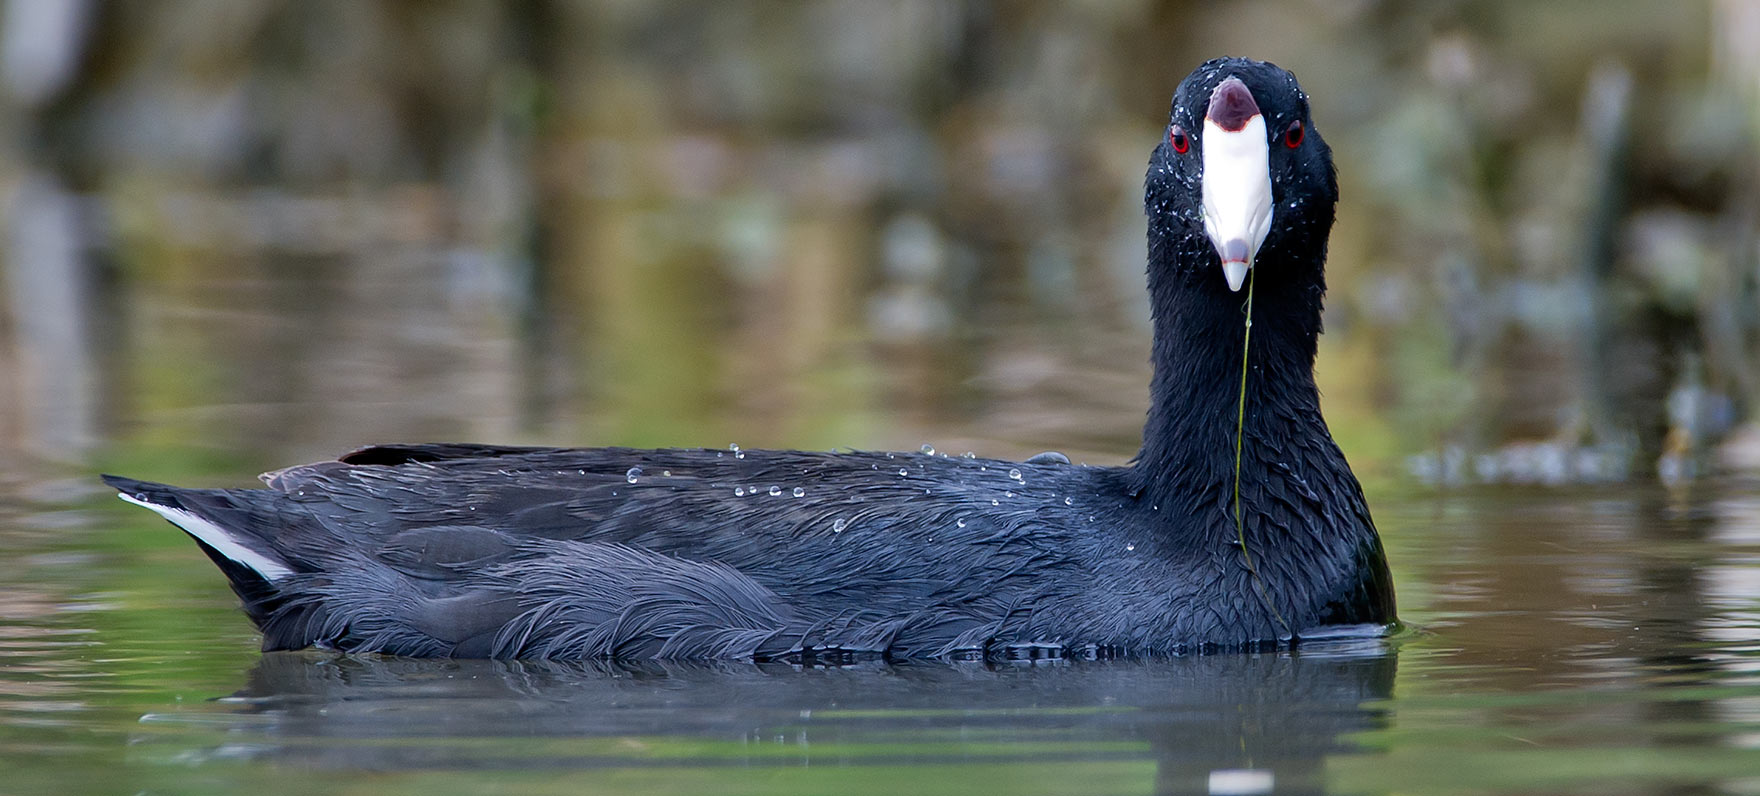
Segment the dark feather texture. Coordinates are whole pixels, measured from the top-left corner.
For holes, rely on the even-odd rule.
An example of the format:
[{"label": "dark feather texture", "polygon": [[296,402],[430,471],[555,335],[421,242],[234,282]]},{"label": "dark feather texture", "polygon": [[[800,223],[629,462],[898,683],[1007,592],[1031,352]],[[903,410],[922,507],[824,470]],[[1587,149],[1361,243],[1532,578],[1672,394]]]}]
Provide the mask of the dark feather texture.
[{"label": "dark feather texture", "polygon": [[1129,468],[1077,467],[1054,455],[1019,463],[918,454],[531,448],[454,444],[380,446],[266,475],[267,490],[189,490],[106,476],[112,486],[185,527],[225,571],[271,650],[317,646],[424,656],[564,658],[622,657],[763,659],[879,655],[1147,654],[1260,647],[1351,626],[1379,628],[1394,621],[1392,586],[1362,492],[1321,418],[1312,370],[1320,321],[1325,247],[1337,194],[1330,158],[1293,76],[1269,64],[1228,58],[1200,66],[1177,92],[1171,123],[1198,130],[1211,89],[1228,75],[1242,78],[1275,131],[1301,119],[1308,130],[1298,148],[1271,147],[1275,221],[1254,265],[1258,292],[1247,392],[1240,538],[1231,508],[1244,298],[1227,290],[1198,212],[1199,140],[1187,154],[1157,147],[1146,181],[1155,372],[1142,452]]}]

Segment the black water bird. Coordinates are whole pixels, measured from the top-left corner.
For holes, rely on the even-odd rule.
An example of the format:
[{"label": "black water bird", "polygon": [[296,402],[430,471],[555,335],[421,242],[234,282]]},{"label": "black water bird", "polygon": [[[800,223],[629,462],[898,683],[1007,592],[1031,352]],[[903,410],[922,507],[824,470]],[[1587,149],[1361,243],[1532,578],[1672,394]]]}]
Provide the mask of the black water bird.
[{"label": "black water bird", "polygon": [[[1362,491],[1322,419],[1312,371],[1321,324],[1324,258],[1338,193],[1332,161],[1293,75],[1269,63],[1231,58],[1205,62],[1178,86],[1166,132],[1147,171],[1148,275],[1154,318],[1152,401],[1140,452],[1129,467],[1076,467],[1055,456],[1020,462],[903,453],[529,448],[458,444],[386,445],[268,474],[262,490],[190,490],[107,475],[124,499],[154,510],[189,533],[226,574],[269,650],[312,647],[418,656],[553,658],[619,657],[785,659],[1162,653],[1269,648],[1324,636],[1381,632],[1395,621],[1392,581]],[[1236,447],[1244,349],[1248,352],[1237,479]],[[1242,339],[1247,297],[1253,296],[1251,344]]]}]

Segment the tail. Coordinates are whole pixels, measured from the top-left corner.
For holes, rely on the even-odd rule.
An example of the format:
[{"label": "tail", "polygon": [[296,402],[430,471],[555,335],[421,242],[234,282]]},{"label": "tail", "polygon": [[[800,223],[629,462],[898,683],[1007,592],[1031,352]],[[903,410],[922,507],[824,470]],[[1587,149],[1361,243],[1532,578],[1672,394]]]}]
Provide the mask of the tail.
[{"label": "tail", "polygon": [[310,590],[288,580],[299,574],[314,571],[311,562],[297,563],[292,553],[283,553],[271,539],[271,534],[298,534],[297,520],[292,520],[278,503],[286,498],[275,490],[188,489],[105,474],[102,481],[119,491],[120,499],[152,510],[188,534],[227,577],[233,590],[240,598],[247,614],[263,633],[263,650],[296,649],[320,642],[328,621],[328,610],[322,602],[308,599]]},{"label": "tail", "polygon": [[235,570],[249,579],[270,583],[293,574],[293,568],[259,536],[239,530],[232,530],[216,520],[232,513],[237,520],[251,513],[222,490],[193,490],[106,474],[101,477],[104,482],[119,491],[121,500],[152,510],[193,537],[237,585]]}]

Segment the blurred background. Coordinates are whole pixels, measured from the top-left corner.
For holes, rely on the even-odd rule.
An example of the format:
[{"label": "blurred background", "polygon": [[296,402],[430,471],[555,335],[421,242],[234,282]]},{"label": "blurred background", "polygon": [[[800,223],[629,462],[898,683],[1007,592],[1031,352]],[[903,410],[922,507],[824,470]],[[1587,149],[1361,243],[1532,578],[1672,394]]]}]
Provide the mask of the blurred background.
[{"label": "blurred background", "polygon": [[1228,53],[1273,60],[1299,75],[1343,182],[1319,372],[1330,424],[1365,479],[1460,483],[1684,479],[1713,466],[1760,466],[1760,149],[1760,4],[1739,0],[1674,3],[1354,0],[998,2],[378,2],[9,0],[0,28],[0,480],[105,467],[143,476],[244,484],[254,472],[389,440],[772,447],[936,448],[1012,457],[1055,448],[1092,463],[1120,463],[1134,454],[1146,401],[1148,335],[1140,183],[1176,83],[1201,60]]},{"label": "blurred background", "polygon": [[[1282,792],[1753,793],[1760,697],[1760,1],[1270,0],[1224,4],[1186,0],[826,0],[819,2],[312,0],[0,0],[0,765],[8,792],[272,792],[294,781],[324,792],[476,793],[514,788],[662,792],[1196,792],[1212,769],[1273,768]],[[99,469],[194,485],[253,485],[253,474],[382,441],[914,449],[1015,458],[1054,448],[1087,463],[1123,463],[1137,450],[1149,379],[1141,180],[1177,82],[1202,60],[1227,53],[1268,59],[1296,72],[1337,159],[1342,189],[1318,369],[1326,416],[1374,504],[1410,631],[1383,652],[1180,659],[1137,668],[662,673],[257,654],[258,638],[201,552],[153,516],[115,502],[93,477]]]}]

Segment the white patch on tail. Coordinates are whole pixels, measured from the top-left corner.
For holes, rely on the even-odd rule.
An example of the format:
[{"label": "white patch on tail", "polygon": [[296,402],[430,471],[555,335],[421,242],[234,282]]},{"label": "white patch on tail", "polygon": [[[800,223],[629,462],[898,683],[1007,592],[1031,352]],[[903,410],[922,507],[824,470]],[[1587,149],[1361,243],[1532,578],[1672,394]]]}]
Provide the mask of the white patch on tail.
[{"label": "white patch on tail", "polygon": [[190,512],[177,508],[164,506],[138,499],[128,494],[118,494],[122,500],[152,510],[231,560],[249,568],[271,581],[293,574],[292,570],[282,563],[250,549],[236,540],[227,530]]}]

